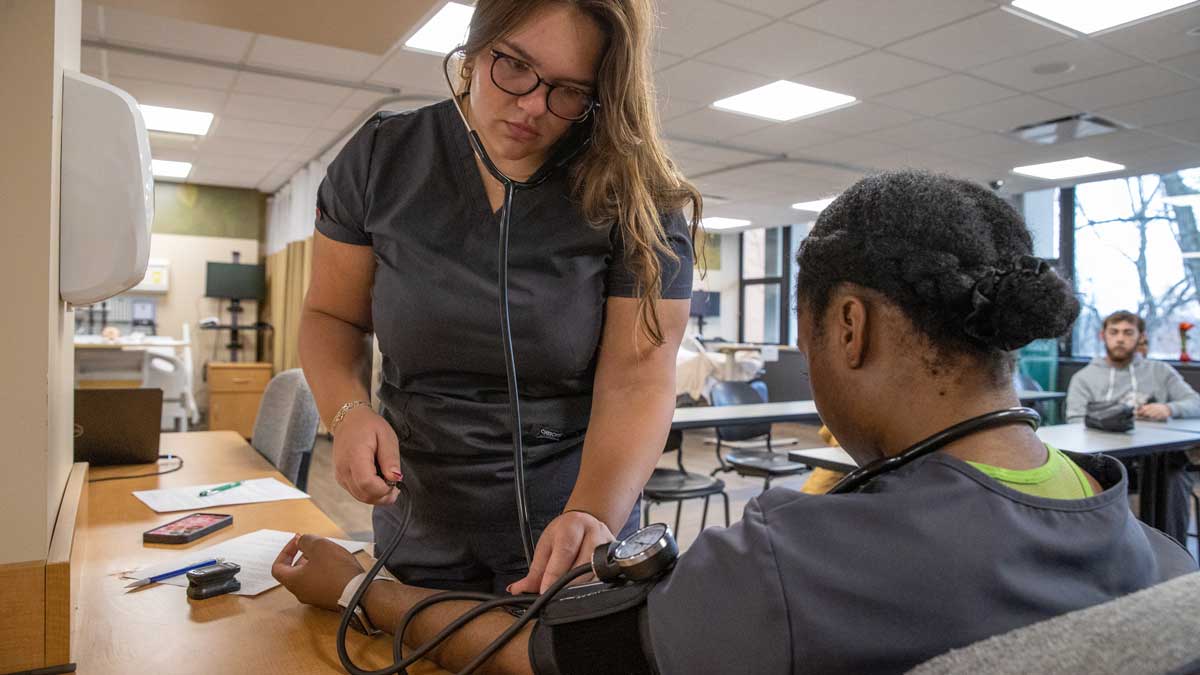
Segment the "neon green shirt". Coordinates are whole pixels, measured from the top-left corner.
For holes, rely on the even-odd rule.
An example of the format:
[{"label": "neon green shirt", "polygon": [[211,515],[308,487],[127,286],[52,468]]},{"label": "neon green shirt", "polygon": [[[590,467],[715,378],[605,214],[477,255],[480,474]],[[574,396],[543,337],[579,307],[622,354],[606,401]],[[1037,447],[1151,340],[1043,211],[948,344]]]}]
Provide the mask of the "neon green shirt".
[{"label": "neon green shirt", "polygon": [[973,462],[967,463],[997,481],[1013,489],[1036,496],[1059,499],[1080,499],[1093,496],[1094,492],[1084,472],[1061,451],[1047,444],[1048,454],[1047,462],[1040,467],[1026,470],[1014,470]]}]

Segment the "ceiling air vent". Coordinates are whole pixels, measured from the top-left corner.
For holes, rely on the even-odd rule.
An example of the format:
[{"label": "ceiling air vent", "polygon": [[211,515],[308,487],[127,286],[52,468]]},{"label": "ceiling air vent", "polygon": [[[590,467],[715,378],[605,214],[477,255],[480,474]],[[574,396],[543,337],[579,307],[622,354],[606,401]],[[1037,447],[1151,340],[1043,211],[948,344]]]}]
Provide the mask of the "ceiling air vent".
[{"label": "ceiling air vent", "polygon": [[1109,133],[1123,129],[1118,123],[1091,114],[1078,114],[1051,120],[1022,126],[1012,130],[1010,134],[1023,141],[1040,144],[1056,144]]}]

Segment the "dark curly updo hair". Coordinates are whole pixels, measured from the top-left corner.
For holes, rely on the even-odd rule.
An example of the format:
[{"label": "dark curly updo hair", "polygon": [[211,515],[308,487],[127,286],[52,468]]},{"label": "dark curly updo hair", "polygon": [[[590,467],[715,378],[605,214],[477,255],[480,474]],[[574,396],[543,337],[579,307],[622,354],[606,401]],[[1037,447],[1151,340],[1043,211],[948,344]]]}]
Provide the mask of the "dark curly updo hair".
[{"label": "dark curly updo hair", "polygon": [[1011,206],[984,187],[968,181],[917,170],[899,170],[868,176],[844,192],[821,213],[810,235],[802,242],[798,256],[797,299],[816,316],[822,315],[837,284],[847,281],[879,292],[891,300],[940,351],[978,356],[995,364],[1003,354],[1041,338],[1054,338],[1068,331],[1080,309],[1071,287],[1045,261],[1032,256],[1032,239],[1020,215]]}]

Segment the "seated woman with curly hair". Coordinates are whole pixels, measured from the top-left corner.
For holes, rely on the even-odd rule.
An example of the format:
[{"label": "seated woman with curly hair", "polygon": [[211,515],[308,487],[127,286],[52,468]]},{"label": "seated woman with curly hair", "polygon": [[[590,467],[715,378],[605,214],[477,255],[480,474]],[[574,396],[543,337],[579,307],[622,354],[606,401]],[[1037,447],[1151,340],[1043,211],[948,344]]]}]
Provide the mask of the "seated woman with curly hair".
[{"label": "seated woman with curly hair", "polygon": [[[1133,518],[1126,499],[1126,474],[1118,462],[1105,456],[1066,454],[1041,442],[1031,427],[1019,423],[972,433],[874,480],[857,492],[816,496],[776,487],[752,501],[735,527],[706,529],[642,607],[645,659],[661,673],[898,673],[950,649],[1142,589],[1197,568],[1184,548]],[[823,212],[798,253],[799,346],[808,357],[814,399],[826,425],[860,465],[895,454],[959,422],[1020,404],[1011,385],[1012,351],[1036,339],[1058,337],[1070,328],[1079,310],[1071,289],[1045,262],[1032,257],[1031,237],[1017,212],[991,192],[973,183],[915,170],[870,175],[846,191]],[[302,599],[329,607],[359,566],[337,546],[311,540],[299,546],[309,562],[293,568],[285,550],[275,574]],[[367,591],[366,610],[375,624],[392,627],[417,596],[399,583],[376,583]],[[479,649],[513,620],[501,611],[465,629],[449,651]],[[529,670],[526,631],[491,664],[498,671]],[[589,672],[605,672],[604,658],[639,647],[610,645],[590,651]],[[415,635],[430,635],[448,620],[445,614],[417,627]]]}]

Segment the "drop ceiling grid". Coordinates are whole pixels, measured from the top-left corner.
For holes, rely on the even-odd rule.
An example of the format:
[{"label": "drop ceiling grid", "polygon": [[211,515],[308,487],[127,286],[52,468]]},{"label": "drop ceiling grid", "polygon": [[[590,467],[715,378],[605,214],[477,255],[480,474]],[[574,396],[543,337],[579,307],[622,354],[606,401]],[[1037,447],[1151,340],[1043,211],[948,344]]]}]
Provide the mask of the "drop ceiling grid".
[{"label": "drop ceiling grid", "polygon": [[[666,134],[746,148],[750,154],[693,145],[681,161],[691,172],[706,171],[734,156],[759,157],[766,153],[812,154],[880,168],[912,162],[979,175],[990,171],[1018,186],[1025,180],[1007,174],[1013,160],[1053,155],[1044,147],[1008,144],[998,133],[1021,124],[1076,112],[1106,112],[1148,132],[1138,138],[1157,146],[1119,143],[1080,145],[1106,151],[1115,162],[1127,156],[1147,166],[1157,155],[1200,164],[1200,108],[1182,104],[1200,100],[1200,40],[1178,36],[1192,21],[1200,25],[1200,7],[1095,37],[1074,38],[1014,16],[988,0],[665,0],[660,20],[665,24],[656,44],[656,84]],[[242,185],[254,171],[262,175],[256,187],[270,192],[384,93],[228,71],[111,50],[85,49],[85,69],[162,99],[211,100],[221,96],[212,137],[191,145],[156,142],[155,154],[193,157],[200,175],[216,181],[223,174]],[[84,37],[308,74],[439,95],[440,75],[426,72],[438,59],[397,49],[378,56],[208,26],[187,25],[84,3]],[[855,106],[791,123],[767,122],[711,109],[711,101],[782,77],[853,94],[862,100]],[[826,177],[800,175],[793,165],[760,166],[777,198],[794,178],[798,197],[850,183],[855,175],[843,172]],[[1031,67],[1053,60],[1080,61],[1083,65],[1063,75],[1035,76]],[[720,205],[723,213],[741,208],[793,218],[768,200],[756,206],[751,199]],[[963,60],[964,44],[991,33],[1007,36],[1003,45],[987,45]],[[239,157],[254,158],[253,169],[233,167]],[[940,98],[937,105],[922,100],[923,91]],[[1152,50],[1139,43],[1156,39],[1162,46]]]}]

